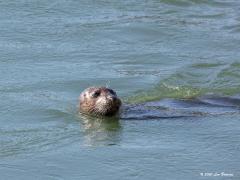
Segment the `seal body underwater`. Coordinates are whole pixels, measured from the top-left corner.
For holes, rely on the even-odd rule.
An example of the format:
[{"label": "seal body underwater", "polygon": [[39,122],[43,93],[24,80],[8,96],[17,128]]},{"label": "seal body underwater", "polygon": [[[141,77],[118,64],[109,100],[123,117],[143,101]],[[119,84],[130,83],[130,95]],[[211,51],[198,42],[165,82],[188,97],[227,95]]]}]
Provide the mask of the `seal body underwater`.
[{"label": "seal body underwater", "polygon": [[116,92],[109,88],[105,87],[90,87],[86,89],[80,94],[79,103],[79,108],[80,112],[92,115],[103,116],[113,116],[117,114],[118,113],[122,103],[121,102],[116,93]]}]

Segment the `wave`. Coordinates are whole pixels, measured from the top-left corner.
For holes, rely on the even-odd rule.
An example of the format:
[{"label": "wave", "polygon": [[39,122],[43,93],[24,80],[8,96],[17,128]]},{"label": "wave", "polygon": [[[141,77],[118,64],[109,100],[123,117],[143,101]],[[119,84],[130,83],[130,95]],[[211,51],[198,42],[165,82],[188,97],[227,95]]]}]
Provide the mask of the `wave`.
[{"label": "wave", "polygon": [[161,2],[172,5],[179,6],[190,6],[202,4],[204,5],[217,6],[227,6],[231,5],[231,2],[229,2],[218,0],[210,0],[212,1],[206,0],[161,0]]},{"label": "wave", "polygon": [[136,103],[159,100],[166,98],[192,98],[201,96],[205,94],[227,95],[230,96],[234,95],[239,94],[240,90],[240,84],[239,80],[240,74],[239,70],[240,66],[240,62],[234,62],[229,64],[225,63],[200,63],[191,65],[174,73],[168,77],[162,80],[151,89],[142,91],[136,92],[134,96],[131,96],[125,99],[126,102],[132,103]]}]

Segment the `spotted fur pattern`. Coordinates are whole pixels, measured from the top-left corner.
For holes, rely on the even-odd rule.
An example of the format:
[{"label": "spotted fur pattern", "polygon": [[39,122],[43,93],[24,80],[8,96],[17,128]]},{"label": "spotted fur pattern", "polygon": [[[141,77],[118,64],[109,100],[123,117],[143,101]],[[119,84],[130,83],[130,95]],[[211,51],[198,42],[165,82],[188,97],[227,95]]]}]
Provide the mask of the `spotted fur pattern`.
[{"label": "spotted fur pattern", "polygon": [[104,87],[90,87],[83,91],[80,96],[80,111],[84,113],[98,115],[106,116],[110,116],[114,115],[118,112],[121,105],[121,101],[118,97],[116,93],[116,92],[111,89]]}]

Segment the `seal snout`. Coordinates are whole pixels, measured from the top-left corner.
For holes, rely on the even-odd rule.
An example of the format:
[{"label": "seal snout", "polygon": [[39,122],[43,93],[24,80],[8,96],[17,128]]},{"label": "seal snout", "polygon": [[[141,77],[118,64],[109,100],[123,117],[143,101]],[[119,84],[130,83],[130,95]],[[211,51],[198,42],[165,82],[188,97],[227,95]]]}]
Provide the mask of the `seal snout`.
[{"label": "seal snout", "polygon": [[117,101],[118,98],[116,96],[112,95],[108,95],[106,98],[109,100],[114,102]]}]

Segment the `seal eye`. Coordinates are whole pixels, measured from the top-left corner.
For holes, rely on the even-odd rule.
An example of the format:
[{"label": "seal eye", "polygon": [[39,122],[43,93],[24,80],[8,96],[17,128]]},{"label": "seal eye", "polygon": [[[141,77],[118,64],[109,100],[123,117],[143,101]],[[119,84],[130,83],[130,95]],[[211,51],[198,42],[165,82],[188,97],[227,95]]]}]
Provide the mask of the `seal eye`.
[{"label": "seal eye", "polygon": [[113,89],[108,89],[111,94],[116,95],[115,91],[111,90]]},{"label": "seal eye", "polygon": [[100,94],[100,91],[95,91],[92,95],[93,98],[97,98]]}]

